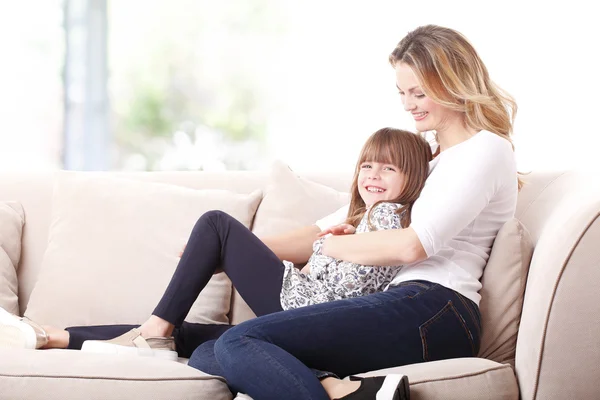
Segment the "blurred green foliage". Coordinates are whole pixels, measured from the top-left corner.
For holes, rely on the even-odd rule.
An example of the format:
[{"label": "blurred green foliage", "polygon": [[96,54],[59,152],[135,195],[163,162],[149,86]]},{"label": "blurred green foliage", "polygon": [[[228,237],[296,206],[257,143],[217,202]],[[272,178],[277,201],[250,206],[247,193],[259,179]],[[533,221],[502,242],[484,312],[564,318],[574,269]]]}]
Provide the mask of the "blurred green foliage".
[{"label": "blurred green foliage", "polygon": [[277,4],[285,4],[264,0],[232,0],[224,2],[181,0],[162,1],[121,0],[109,3],[109,46],[110,92],[113,111],[112,124],[116,147],[116,167],[120,169],[130,154],[142,154],[148,161],[146,169],[157,169],[157,163],[172,142],[173,132],[185,131],[193,142],[196,127],[218,132],[225,142],[254,141],[264,142],[269,111],[273,103],[265,89],[269,78],[269,64],[277,61],[277,46],[285,32],[285,12]]}]

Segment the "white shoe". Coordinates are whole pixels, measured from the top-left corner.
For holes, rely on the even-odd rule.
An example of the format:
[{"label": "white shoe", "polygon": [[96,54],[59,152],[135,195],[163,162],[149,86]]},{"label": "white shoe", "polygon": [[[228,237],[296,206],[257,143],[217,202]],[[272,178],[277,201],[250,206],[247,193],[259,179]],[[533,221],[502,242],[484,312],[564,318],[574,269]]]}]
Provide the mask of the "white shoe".
[{"label": "white shoe", "polygon": [[36,349],[45,346],[48,342],[48,335],[40,326],[27,318],[14,315],[0,307],[0,348],[9,348]]},{"label": "white shoe", "polygon": [[175,350],[174,339],[171,337],[167,338],[163,337],[143,338],[138,330],[134,328],[130,331],[116,338],[109,340],[88,340],[83,343],[81,350],[87,352],[109,354],[132,355],[159,358],[172,361],[178,361],[178,354]]}]

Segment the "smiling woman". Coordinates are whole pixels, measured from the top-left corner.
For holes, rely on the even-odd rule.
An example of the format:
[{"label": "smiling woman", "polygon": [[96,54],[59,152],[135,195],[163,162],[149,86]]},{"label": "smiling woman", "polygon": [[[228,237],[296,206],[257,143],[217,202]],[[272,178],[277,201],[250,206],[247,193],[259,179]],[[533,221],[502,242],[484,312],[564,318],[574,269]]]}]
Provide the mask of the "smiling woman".
[{"label": "smiling woman", "polygon": [[415,122],[416,129],[420,132],[435,131],[440,132],[446,130],[454,125],[462,119],[463,113],[447,107],[434,100],[430,97],[425,95],[424,90],[420,85],[419,81],[412,68],[407,63],[399,63],[395,66],[397,82],[401,82],[402,86],[397,85],[405,111],[410,112]]}]

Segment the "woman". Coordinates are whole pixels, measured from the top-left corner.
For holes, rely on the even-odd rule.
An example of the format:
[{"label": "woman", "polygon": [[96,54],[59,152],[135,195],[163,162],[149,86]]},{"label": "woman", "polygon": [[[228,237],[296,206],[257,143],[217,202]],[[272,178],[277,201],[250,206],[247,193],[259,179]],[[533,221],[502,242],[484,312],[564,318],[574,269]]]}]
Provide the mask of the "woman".
[{"label": "woman", "polygon": [[[396,74],[396,82],[404,107],[413,116],[418,132],[434,131],[439,145],[436,158],[430,163],[430,174],[418,200],[413,204],[409,228],[345,235],[353,231],[345,222],[348,208],[344,208],[310,226],[290,234],[263,240],[271,255],[249,269],[228,273],[242,296],[255,284],[265,288],[263,296],[247,303],[259,317],[222,332],[209,332],[205,329],[196,335],[178,333],[178,338],[217,337],[200,345],[192,355],[189,365],[215,375],[224,376],[233,390],[247,393],[256,399],[280,399],[284,392],[286,399],[372,399],[385,383],[382,379],[343,381],[337,378],[367,371],[439,359],[477,356],[480,337],[479,282],[496,234],[502,225],[515,214],[518,180],[510,136],[516,108],[514,101],[493,84],[484,65],[470,43],[459,32],[436,26],[423,26],[404,37],[389,57]],[[274,313],[277,309],[282,276],[266,266],[278,264],[282,258],[297,263],[306,262],[311,254],[311,246],[320,231],[334,234],[323,242],[321,254],[357,264],[389,266],[404,265],[385,292]],[[157,348],[170,347],[168,336],[173,332],[173,326],[155,315],[145,323],[130,341],[154,336]],[[238,230],[222,214],[204,215],[206,235],[219,225],[222,236]],[[158,314],[186,306],[187,304],[158,305]],[[239,249],[230,255],[245,260],[255,256]],[[73,347],[80,332],[71,329],[69,345]],[[181,258],[194,257],[190,244]],[[177,291],[169,286],[164,296]],[[256,238],[255,249],[263,244]]]},{"label": "woman", "polygon": [[418,131],[435,131],[439,146],[437,156],[430,164],[430,174],[419,198],[413,206],[411,226],[407,229],[378,231],[356,235],[343,235],[348,226],[342,224],[346,210],[342,209],[317,223],[323,228],[334,226],[330,231],[335,235],[325,240],[322,249],[324,255],[366,265],[408,265],[400,271],[387,291],[367,296],[311,306],[265,316],[245,322],[225,332],[213,345],[209,342],[200,346],[189,361],[191,365],[207,372],[224,376],[232,387],[257,399],[277,399],[285,392],[287,399],[373,399],[378,387],[366,381],[340,381],[337,377],[407,364],[448,358],[477,356],[480,341],[479,281],[491,250],[492,243],[500,227],[514,215],[519,184],[510,134],[516,109],[515,101],[491,82],[486,68],[471,44],[459,32],[432,25],[418,28],[402,39],[389,58],[396,73],[396,82],[405,110],[412,114]]}]

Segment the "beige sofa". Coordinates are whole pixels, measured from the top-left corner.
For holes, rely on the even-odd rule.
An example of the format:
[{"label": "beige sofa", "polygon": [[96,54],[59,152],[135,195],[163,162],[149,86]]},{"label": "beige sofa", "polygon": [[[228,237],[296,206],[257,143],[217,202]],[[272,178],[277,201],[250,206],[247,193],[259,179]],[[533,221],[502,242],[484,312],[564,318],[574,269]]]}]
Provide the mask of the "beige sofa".
[{"label": "beige sofa", "polygon": [[[572,172],[536,172],[526,176],[527,184],[520,194],[516,216],[527,229],[513,236],[522,241],[528,230],[534,252],[529,271],[517,268],[513,285],[504,290],[498,282],[501,278],[485,276],[484,289],[489,289],[482,300],[490,308],[503,301],[492,296],[505,291],[520,294],[506,306],[522,312],[522,318],[511,317],[500,326],[496,321],[484,321],[484,334],[495,330],[498,337],[504,335],[502,347],[513,342],[513,350],[500,351],[490,338],[482,347],[482,358],[455,359],[404,366],[380,372],[398,371],[410,376],[412,399],[600,399],[600,292],[597,287],[600,277],[600,204],[599,177]],[[0,201],[18,201],[23,207],[25,218],[20,259],[18,263],[19,311],[33,314],[40,323],[103,322],[126,322],[119,315],[140,320],[138,315],[126,315],[125,307],[109,307],[114,316],[107,316],[95,309],[119,294],[119,283],[89,300],[86,293],[64,299],[66,284],[74,286],[70,276],[57,275],[71,260],[60,255],[78,251],[61,239],[75,240],[64,231],[69,215],[94,196],[95,179],[116,179],[120,182],[158,182],[193,189],[223,189],[245,194],[262,189],[261,201],[249,207],[253,227],[258,236],[305,224],[334,209],[345,201],[350,175],[316,174],[299,177],[280,165],[275,172],[237,172],[215,173],[189,172],[141,173],[80,173],[70,187],[85,187],[82,193],[68,192],[64,186],[56,185],[57,173],[0,174]],[[215,400],[232,398],[222,378],[210,376],[179,363],[143,358],[104,355],[65,350],[36,351],[28,350],[0,350],[0,399],[196,399]],[[215,288],[224,294],[228,320],[235,324],[254,316],[238,295],[220,282]],[[529,260],[525,244],[518,252],[496,250],[494,263],[499,264],[523,250],[516,261]],[[103,201],[92,204],[94,210],[100,208],[114,196],[125,196],[117,190],[102,188]],[[90,259],[78,267],[78,276],[93,268],[94,260],[105,255],[99,248]],[[78,215],[82,229],[91,224],[83,213]],[[145,199],[129,212],[133,214],[147,205]],[[43,293],[35,293],[39,284],[48,286]],[[148,305],[161,295],[154,290]],[[524,298],[520,296],[521,287],[526,288]],[[129,304],[137,303],[135,292]],[[87,309],[94,309],[98,314],[88,314]],[[148,306],[139,312],[146,316]],[[184,213],[179,206],[172,211]],[[177,253],[175,247],[164,251]],[[169,191],[166,185],[157,188]]]}]

